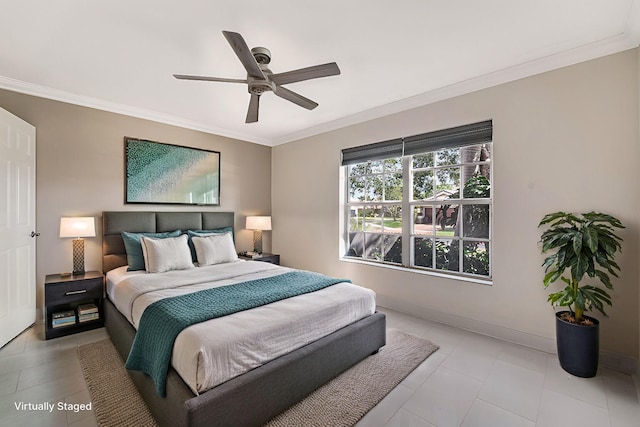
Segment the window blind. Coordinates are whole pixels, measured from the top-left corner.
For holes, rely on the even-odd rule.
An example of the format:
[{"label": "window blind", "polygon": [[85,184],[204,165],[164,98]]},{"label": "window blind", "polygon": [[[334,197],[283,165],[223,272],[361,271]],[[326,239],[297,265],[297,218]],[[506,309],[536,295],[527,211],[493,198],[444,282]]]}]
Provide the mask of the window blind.
[{"label": "window blind", "polygon": [[401,138],[375,143],[357,147],[348,148],[342,150],[342,165],[347,165],[365,162],[371,160],[378,160],[403,156],[403,142],[402,138]]},{"label": "window blind", "polygon": [[342,149],[342,166],[374,160],[411,155],[447,148],[453,148],[484,143],[492,141],[492,120],[485,121],[437,131],[356,147]]}]

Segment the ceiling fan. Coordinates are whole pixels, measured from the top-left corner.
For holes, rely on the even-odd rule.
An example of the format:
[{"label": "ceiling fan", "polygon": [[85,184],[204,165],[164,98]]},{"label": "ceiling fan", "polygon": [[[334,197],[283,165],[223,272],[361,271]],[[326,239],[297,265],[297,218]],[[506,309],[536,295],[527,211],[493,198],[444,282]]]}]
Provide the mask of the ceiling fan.
[{"label": "ceiling fan", "polygon": [[340,74],[340,70],[335,62],[318,65],[281,73],[274,73],[267,67],[271,60],[271,54],[269,50],[263,47],[257,47],[249,49],[243,37],[238,33],[223,30],[223,34],[240,60],[247,72],[247,79],[236,79],[200,76],[174,74],[175,79],[224,82],[231,83],[248,83],[248,90],[251,96],[245,123],[258,122],[259,99],[264,92],[271,91],[276,95],[307,109],[311,110],[318,106],[317,103],[297,93],[283,87],[281,85]]}]

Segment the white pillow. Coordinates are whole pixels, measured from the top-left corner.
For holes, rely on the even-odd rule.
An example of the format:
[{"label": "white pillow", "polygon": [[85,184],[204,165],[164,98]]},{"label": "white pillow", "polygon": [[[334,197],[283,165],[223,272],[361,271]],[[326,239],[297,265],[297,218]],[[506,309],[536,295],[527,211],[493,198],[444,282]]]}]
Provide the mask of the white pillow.
[{"label": "white pillow", "polygon": [[188,237],[184,234],[178,237],[157,239],[144,236],[141,237],[141,243],[145,264],[145,270],[150,273],[159,273],[174,270],[180,270],[192,268],[194,267],[188,243]]},{"label": "white pillow", "polygon": [[200,266],[218,264],[232,262],[238,259],[232,237],[231,232],[214,234],[206,236],[193,236],[192,239],[196,252],[198,263]]}]

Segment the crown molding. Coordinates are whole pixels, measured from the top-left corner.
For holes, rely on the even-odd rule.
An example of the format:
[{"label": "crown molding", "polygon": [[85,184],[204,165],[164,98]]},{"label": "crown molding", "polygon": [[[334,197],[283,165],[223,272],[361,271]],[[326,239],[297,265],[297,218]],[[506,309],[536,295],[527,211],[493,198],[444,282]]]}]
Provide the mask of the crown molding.
[{"label": "crown molding", "polygon": [[[274,146],[303,139],[327,132],[412,109],[455,97],[546,72],[638,47],[640,39],[640,34],[633,34],[629,31],[623,34],[575,48],[539,59],[527,62],[427,92],[377,107],[342,118],[273,139]],[[635,15],[640,15],[640,7],[635,7]],[[634,2],[635,6],[640,2]]]},{"label": "crown molding", "polygon": [[57,89],[0,76],[0,88],[20,93],[81,106],[124,115],[189,129],[268,146],[272,145],[271,141],[251,135],[235,132],[228,129],[215,127],[208,125],[185,120],[177,117],[151,110],[143,109],[90,97],[75,94]]},{"label": "crown molding", "polygon": [[268,146],[274,146],[300,140],[320,134],[434,103],[440,101],[579,63],[638,47],[640,40],[640,26],[633,24],[640,21],[640,1],[634,1],[631,6],[624,34],[585,45],[569,50],[470,79],[441,88],[359,112],[345,117],[274,138],[263,138],[222,128],[185,120],[181,118],[145,109],[138,108],[63,91],[40,85],[0,76],[0,88],[25,94],[129,116],[231,138]]}]

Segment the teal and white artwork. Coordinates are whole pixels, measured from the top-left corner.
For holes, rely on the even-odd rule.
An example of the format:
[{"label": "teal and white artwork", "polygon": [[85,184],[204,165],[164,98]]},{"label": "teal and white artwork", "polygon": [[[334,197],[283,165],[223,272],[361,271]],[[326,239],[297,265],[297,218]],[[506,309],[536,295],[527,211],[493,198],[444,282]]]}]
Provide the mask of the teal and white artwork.
[{"label": "teal and white artwork", "polygon": [[126,203],[157,203],[207,205],[219,205],[220,177],[220,152],[212,151],[131,138],[125,138],[126,173]]}]

